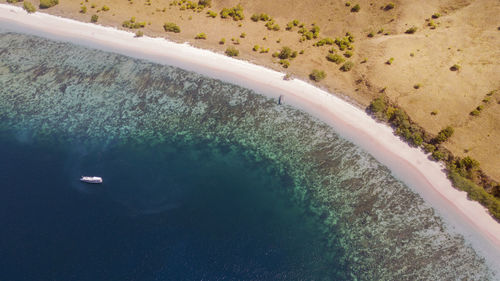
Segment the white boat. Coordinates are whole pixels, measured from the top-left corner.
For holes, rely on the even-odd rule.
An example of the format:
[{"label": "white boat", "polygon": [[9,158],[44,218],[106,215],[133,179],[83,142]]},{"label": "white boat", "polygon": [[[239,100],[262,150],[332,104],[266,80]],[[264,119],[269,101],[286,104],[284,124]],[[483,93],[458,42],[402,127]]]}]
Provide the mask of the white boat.
[{"label": "white boat", "polygon": [[88,183],[99,184],[103,182],[102,178],[100,177],[93,176],[93,177],[86,176],[82,176],[80,179],[80,181]]}]

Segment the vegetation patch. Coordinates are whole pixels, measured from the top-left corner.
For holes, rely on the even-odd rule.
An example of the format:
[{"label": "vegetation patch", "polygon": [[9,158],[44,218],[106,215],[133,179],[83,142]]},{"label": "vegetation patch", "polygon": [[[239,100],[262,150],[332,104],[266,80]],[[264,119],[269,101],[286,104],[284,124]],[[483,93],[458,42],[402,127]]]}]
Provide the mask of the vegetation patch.
[{"label": "vegetation patch", "polygon": [[387,66],[388,65],[392,65],[393,61],[394,63],[394,58],[392,57],[390,58],[386,61]]},{"label": "vegetation patch", "polygon": [[395,4],[391,2],[387,4],[384,8],[385,11],[387,11],[395,8]]},{"label": "vegetation patch", "polygon": [[336,38],[334,42],[339,48],[339,50],[343,51],[346,49],[352,50],[354,48],[352,44],[353,42],[354,44],[354,36],[349,32],[347,32],[345,36],[341,38]]},{"label": "vegetation patch", "polygon": [[180,28],[176,24],[171,22],[168,22],[164,24],[164,27],[163,25],[165,31],[168,32],[180,33],[181,32]]},{"label": "vegetation patch", "polygon": [[350,61],[348,61],[344,63],[340,68],[341,71],[347,72],[351,70],[354,65],[354,63]]},{"label": "vegetation patch", "polygon": [[59,4],[59,0],[40,0],[39,8],[42,9],[46,9],[54,6],[58,4]]},{"label": "vegetation patch", "polygon": [[344,62],[344,58],[341,56],[337,54],[328,54],[326,57],[328,61],[333,62],[337,64],[340,64]]},{"label": "vegetation patch", "polygon": [[354,5],[351,9],[351,12],[359,12],[361,8],[359,4]]},{"label": "vegetation patch", "polygon": [[36,8],[31,2],[25,1],[23,3],[23,9],[27,11],[28,13],[32,13],[36,12]]},{"label": "vegetation patch", "polygon": [[200,33],[196,35],[195,38],[196,39],[207,39],[207,37],[205,33]]},{"label": "vegetation patch", "polygon": [[407,34],[413,34],[417,31],[417,27],[413,26],[411,27],[404,32]]},{"label": "vegetation patch", "polygon": [[214,11],[208,10],[210,11],[206,11],[208,12],[206,13],[208,17],[215,18],[217,17],[217,13]]},{"label": "vegetation patch", "polygon": [[231,46],[226,49],[225,54],[231,57],[235,57],[239,55],[239,50],[234,47]]},{"label": "vegetation patch", "polygon": [[99,15],[95,15],[95,14],[91,16],[91,21],[92,23],[96,23],[97,22],[99,17],[97,16]]},{"label": "vegetation patch", "polygon": [[221,18],[228,18],[230,17],[235,21],[243,20],[244,19],[244,15],[242,6],[238,4],[237,6],[230,8],[223,8],[220,13]]},{"label": "vegetation patch", "polygon": [[298,31],[299,34],[302,34],[300,41],[311,40],[314,38],[318,38],[319,36],[320,29],[318,25],[313,24],[310,29],[305,28],[302,23],[302,26]]},{"label": "vegetation patch", "polygon": [[146,26],[146,22],[137,22],[135,17],[133,17],[129,20],[127,20],[122,23],[122,27],[128,28],[131,29],[136,29],[143,28]]},{"label": "vegetation patch", "polygon": [[458,71],[462,68],[461,67],[459,64],[455,64],[449,68],[451,69],[449,70],[454,71]]},{"label": "vegetation patch", "polygon": [[314,81],[318,82],[322,80],[326,77],[326,73],[322,70],[319,70],[315,69],[309,74],[309,78]]}]

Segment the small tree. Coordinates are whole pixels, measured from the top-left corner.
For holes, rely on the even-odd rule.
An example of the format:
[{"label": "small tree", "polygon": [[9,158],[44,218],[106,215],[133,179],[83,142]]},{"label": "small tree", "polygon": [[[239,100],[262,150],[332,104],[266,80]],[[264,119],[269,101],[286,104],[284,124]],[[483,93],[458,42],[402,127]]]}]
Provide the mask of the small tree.
[{"label": "small tree", "polygon": [[25,10],[29,13],[33,13],[36,12],[36,8],[31,2],[25,1],[24,0],[23,6],[24,10]]},{"label": "small tree", "polygon": [[175,23],[169,22],[168,22],[164,24],[164,29],[167,33],[168,32],[180,33],[181,29],[180,31],[179,25],[178,27]]},{"label": "small tree", "polygon": [[310,79],[317,82],[323,80],[326,76],[325,72],[321,70],[314,69],[309,75]]},{"label": "small tree", "polygon": [[450,138],[453,135],[454,131],[454,130],[451,126],[447,126],[447,127],[441,130],[438,134],[435,139],[434,139],[436,143],[440,143],[444,142]]},{"label": "small tree", "polygon": [[293,51],[292,50],[292,49],[286,46],[284,46],[281,50],[278,56],[281,59],[289,59],[287,58],[291,57]]},{"label": "small tree", "polygon": [[52,7],[58,4],[59,4],[59,0],[40,0],[39,8],[44,9]]},{"label": "small tree", "polygon": [[228,47],[225,52],[227,56],[234,57],[239,55],[239,50],[231,46],[232,47]]}]

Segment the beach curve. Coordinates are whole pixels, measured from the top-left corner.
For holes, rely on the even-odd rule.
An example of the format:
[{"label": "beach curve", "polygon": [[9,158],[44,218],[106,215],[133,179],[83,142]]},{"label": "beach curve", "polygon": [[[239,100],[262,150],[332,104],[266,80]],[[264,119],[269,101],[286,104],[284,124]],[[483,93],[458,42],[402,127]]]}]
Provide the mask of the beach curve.
[{"label": "beach curve", "polygon": [[391,128],[374,120],[362,110],[343,100],[301,80],[284,81],[282,73],[209,51],[195,48],[188,45],[170,42],[162,38],[133,38],[135,34],[115,29],[53,16],[42,13],[28,14],[21,8],[0,4],[0,15],[1,29],[41,36],[56,40],[70,42],[89,47],[122,54],[163,64],[172,65],[243,86],[275,99],[280,95],[285,95],[285,103],[305,111],[333,127],[340,135],[364,149],[389,168],[395,176],[406,184],[432,206],[454,231],[463,235],[466,239],[480,255],[484,256],[493,270],[500,268],[500,226],[479,203],[468,200],[466,193],[454,189],[439,163],[429,160],[421,150],[410,147],[394,135]]}]

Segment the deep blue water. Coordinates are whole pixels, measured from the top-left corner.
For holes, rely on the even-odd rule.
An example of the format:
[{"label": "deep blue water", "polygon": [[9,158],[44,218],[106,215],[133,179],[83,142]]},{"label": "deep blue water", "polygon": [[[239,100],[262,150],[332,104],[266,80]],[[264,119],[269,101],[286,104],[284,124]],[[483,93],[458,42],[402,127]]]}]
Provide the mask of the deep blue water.
[{"label": "deep blue water", "polygon": [[[236,152],[222,149],[209,149],[202,145],[188,147],[165,143],[153,146],[132,144],[106,149],[95,149],[84,154],[73,152],[70,145],[54,147],[35,143],[25,144],[3,138],[0,142],[0,178],[3,184],[0,200],[0,244],[1,254],[0,265],[2,280],[200,280],[313,279],[335,269],[335,264],[326,258],[319,225],[306,214],[302,208],[287,200],[286,192],[282,191],[287,183],[286,178],[275,174],[263,164],[253,165]],[[104,185],[89,185],[78,182],[79,174],[104,176]]]}]

